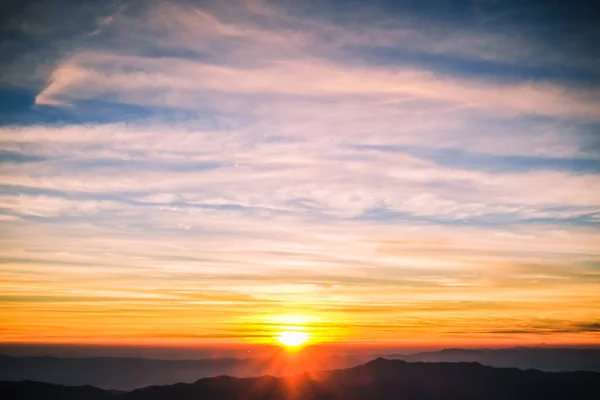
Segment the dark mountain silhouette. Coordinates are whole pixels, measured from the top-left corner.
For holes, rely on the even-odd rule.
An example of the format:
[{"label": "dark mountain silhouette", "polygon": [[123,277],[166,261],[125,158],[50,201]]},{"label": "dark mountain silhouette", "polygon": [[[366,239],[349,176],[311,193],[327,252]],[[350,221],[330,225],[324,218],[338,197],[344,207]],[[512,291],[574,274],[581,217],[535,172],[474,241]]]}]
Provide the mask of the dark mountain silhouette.
[{"label": "dark mountain silhouette", "polygon": [[116,393],[90,386],[67,386],[28,381],[21,381],[17,382],[0,382],[0,398],[14,400],[44,399],[53,400],[93,400],[116,399]]},{"label": "dark mountain silhouette", "polygon": [[[189,383],[194,382],[200,378],[224,375],[239,377],[248,377],[264,375],[282,376],[317,370],[346,368],[359,365],[374,357],[369,355],[357,356],[329,355],[313,351],[294,355],[274,354],[270,357],[241,359],[242,358],[220,358],[193,360],[166,360],[139,358],[124,358],[102,357],[80,358],[40,357],[18,357],[0,356],[0,381],[14,381],[27,380],[75,386],[80,385],[88,385],[108,389],[131,390],[152,385],[166,385],[180,382]],[[447,349],[442,351],[404,355],[383,355],[387,358],[402,359],[406,361],[445,362],[475,362],[495,367],[512,367],[550,371],[593,371],[600,372],[600,348],[541,348],[517,347],[505,349]]]},{"label": "dark mountain silhouette", "polygon": [[37,357],[18,357],[0,356],[0,381],[15,381],[26,380],[67,385],[90,385],[107,389],[131,390],[151,385],[166,385],[181,382],[193,383],[200,378],[224,375],[240,377],[248,377],[264,375],[282,376],[320,369],[331,369],[352,367],[365,362],[372,357],[362,357],[310,354],[285,355],[279,354],[271,357],[242,359],[232,358],[221,358],[194,360],[163,360],[139,358],[123,358],[103,357],[81,358]]},{"label": "dark mountain silhouette", "polygon": [[253,378],[234,378],[225,376],[201,379],[191,384],[182,383],[168,386],[152,386],[127,392],[111,392],[87,386],[70,387],[26,381],[22,382],[0,382],[0,398],[10,400],[46,399],[51,400],[91,399],[96,400],[215,400],[272,400],[299,399],[308,400],[419,399],[427,400],[448,399],[509,399],[513,400],[550,399],[596,399],[600,390],[600,374],[592,372],[550,372],[490,367],[475,363],[410,363],[400,360],[388,360],[379,358],[364,365],[347,369],[307,373],[279,378],[268,376]]},{"label": "dark mountain silhouette", "polygon": [[537,369],[547,371],[593,371],[600,372],[600,348],[551,348],[529,347],[515,347],[503,349],[445,349],[441,351],[410,354],[389,355],[385,357],[401,359],[407,361],[440,362],[475,362],[494,367],[514,367],[524,369]]}]

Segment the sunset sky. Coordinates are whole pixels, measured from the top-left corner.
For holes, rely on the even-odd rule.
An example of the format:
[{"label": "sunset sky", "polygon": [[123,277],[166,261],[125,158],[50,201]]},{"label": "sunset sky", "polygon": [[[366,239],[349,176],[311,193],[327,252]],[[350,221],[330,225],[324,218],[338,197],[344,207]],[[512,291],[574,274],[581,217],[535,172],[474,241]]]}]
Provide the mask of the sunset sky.
[{"label": "sunset sky", "polygon": [[600,47],[600,31],[585,6],[568,8],[567,2],[472,0],[452,1],[215,0],[203,1],[39,1],[8,3],[0,33],[0,342],[235,346],[256,343],[272,344],[281,332],[305,331],[311,343],[381,346],[431,345],[600,344]]}]

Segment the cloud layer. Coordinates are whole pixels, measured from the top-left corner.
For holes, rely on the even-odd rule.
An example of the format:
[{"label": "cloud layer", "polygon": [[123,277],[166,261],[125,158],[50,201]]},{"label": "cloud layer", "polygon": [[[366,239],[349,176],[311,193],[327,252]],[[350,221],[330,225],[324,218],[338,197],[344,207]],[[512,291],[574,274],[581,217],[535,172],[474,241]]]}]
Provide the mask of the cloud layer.
[{"label": "cloud layer", "polygon": [[[7,111],[7,122],[0,129],[0,221],[2,341],[84,341],[169,340],[213,342],[268,341],[274,332],[292,324],[307,329],[321,341],[400,343],[597,343],[600,302],[600,173],[598,127],[600,100],[596,53],[545,43],[549,25],[519,23],[519,7],[512,9],[514,18],[477,4],[473,10],[475,24],[468,28],[442,9],[437,16],[421,9],[391,10],[386,2],[334,15],[326,7],[250,0],[213,2],[151,2],[67,8],[74,16],[92,15],[95,23],[65,29],[41,19],[40,2],[14,15],[11,27],[33,41],[55,36],[50,61],[42,62],[42,48],[16,54],[15,63],[2,66],[10,85],[6,97],[28,92],[32,105]],[[562,29],[574,37],[587,32]]]}]

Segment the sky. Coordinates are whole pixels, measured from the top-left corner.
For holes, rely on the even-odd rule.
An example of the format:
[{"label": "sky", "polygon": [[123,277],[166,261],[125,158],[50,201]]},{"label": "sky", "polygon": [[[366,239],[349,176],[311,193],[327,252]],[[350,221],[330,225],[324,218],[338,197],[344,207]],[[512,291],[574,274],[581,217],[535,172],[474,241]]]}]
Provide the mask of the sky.
[{"label": "sky", "polygon": [[568,2],[477,0],[443,1],[270,1],[266,0],[96,1],[41,0],[2,2],[0,30],[0,342],[135,345],[198,345],[231,346],[272,343],[282,331],[305,331],[312,343],[369,346],[470,346],[600,344],[600,53],[595,1]]}]

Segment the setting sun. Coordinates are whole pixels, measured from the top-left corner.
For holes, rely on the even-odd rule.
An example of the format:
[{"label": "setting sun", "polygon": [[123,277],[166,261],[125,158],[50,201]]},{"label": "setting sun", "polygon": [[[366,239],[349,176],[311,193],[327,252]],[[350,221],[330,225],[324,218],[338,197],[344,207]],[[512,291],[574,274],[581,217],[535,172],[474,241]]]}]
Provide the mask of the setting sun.
[{"label": "setting sun", "polygon": [[307,342],[309,337],[307,333],[303,332],[293,331],[287,331],[282,333],[275,339],[286,347],[296,347],[303,344]]}]

